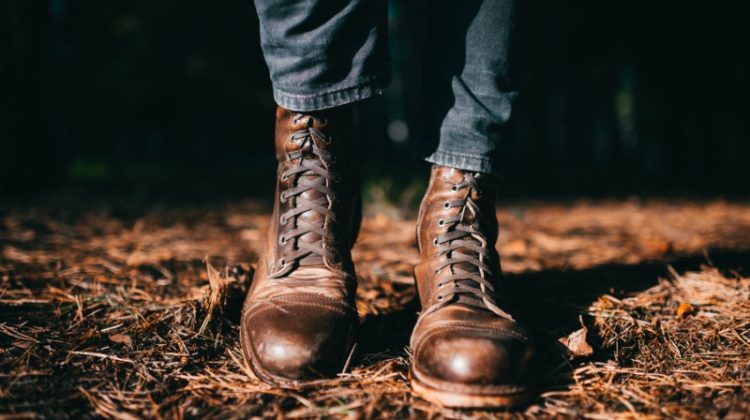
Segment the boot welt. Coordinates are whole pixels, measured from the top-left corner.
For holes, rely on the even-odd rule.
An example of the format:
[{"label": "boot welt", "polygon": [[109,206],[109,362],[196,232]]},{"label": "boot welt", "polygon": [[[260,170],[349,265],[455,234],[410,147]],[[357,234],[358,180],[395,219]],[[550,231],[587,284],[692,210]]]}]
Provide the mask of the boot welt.
[{"label": "boot welt", "polygon": [[534,395],[532,391],[526,388],[517,388],[510,391],[499,391],[495,393],[483,393],[479,394],[464,390],[453,390],[439,389],[424,383],[417,378],[412,370],[410,370],[410,382],[414,394],[425,400],[443,407],[456,408],[492,408],[507,409],[519,406],[525,404]]}]

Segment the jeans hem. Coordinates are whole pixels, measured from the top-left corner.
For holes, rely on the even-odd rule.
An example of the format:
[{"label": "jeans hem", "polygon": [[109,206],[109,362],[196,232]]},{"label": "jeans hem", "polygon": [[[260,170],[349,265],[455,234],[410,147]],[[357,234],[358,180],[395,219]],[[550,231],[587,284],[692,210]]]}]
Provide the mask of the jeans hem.
[{"label": "jeans hem", "polygon": [[274,100],[281,107],[294,111],[306,112],[317,111],[340,106],[367,99],[374,96],[381,95],[390,78],[389,72],[379,75],[357,85],[345,88],[338,88],[321,93],[309,95],[303,95],[288,93],[276,88],[273,89]]},{"label": "jeans hem", "polygon": [[493,164],[493,159],[482,156],[473,156],[461,153],[440,151],[438,150],[424,158],[425,161],[439,165],[467,171],[478,172],[495,175]]}]

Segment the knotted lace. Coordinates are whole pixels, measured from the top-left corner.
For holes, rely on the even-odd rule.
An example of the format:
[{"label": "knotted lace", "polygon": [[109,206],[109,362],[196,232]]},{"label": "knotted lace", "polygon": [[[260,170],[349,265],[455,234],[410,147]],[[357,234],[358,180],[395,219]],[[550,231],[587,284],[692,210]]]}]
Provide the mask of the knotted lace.
[{"label": "knotted lace", "polygon": [[[314,122],[325,124],[324,118],[307,114],[298,114],[293,117],[293,123],[297,124],[301,119],[308,118],[306,127],[291,134],[290,141],[298,145],[297,150],[287,153],[287,161],[297,163],[280,175],[283,182],[290,178],[292,187],[281,192],[280,199],[282,203],[292,201],[289,210],[280,215],[280,225],[292,224],[293,228],[280,235],[279,240],[282,245],[290,241],[294,242],[293,251],[284,253],[279,263],[279,269],[270,277],[281,277],[288,273],[303,260],[318,257],[335,263],[339,257],[332,249],[327,248],[324,244],[333,242],[331,229],[326,229],[327,225],[335,221],[335,213],[331,210],[335,199],[335,194],[331,187],[332,183],[338,182],[338,177],[328,170],[333,158],[330,152],[317,146],[315,138],[324,144],[330,144],[332,137],[314,127]],[[321,217],[311,222],[298,216],[310,211],[318,213]],[[309,233],[316,233],[321,238],[313,242],[298,239]],[[308,199],[302,194],[309,191],[317,191],[322,195],[316,199]]]},{"label": "knotted lace", "polygon": [[441,277],[438,287],[440,291],[436,297],[437,302],[433,310],[443,306],[457,298],[463,303],[473,306],[486,308],[498,315],[513,320],[512,316],[498,306],[495,298],[496,292],[496,280],[489,265],[492,261],[491,246],[481,228],[483,221],[479,206],[472,197],[472,192],[477,195],[481,195],[477,180],[474,174],[464,173],[464,181],[454,184],[453,191],[467,190],[463,198],[449,201],[443,205],[447,208],[461,208],[457,214],[440,220],[439,224],[446,227],[445,232],[437,236],[433,242],[436,247],[435,258],[446,257],[435,269],[436,274],[443,270],[449,270],[449,274]]}]

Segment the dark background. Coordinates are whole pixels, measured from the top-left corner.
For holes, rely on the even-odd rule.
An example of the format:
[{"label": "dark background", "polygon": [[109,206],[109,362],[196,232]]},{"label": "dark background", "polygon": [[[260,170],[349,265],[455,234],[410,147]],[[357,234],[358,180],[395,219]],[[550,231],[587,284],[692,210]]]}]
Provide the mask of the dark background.
[{"label": "dark background", "polygon": [[[258,25],[251,2],[244,0],[118,0],[0,0],[0,194],[10,198],[70,188],[129,195],[137,198],[164,197],[202,198],[265,196],[273,185],[274,164],[271,141],[274,105],[258,39]],[[503,196],[571,196],[670,195],[743,197],[748,191],[750,66],[747,59],[750,27],[745,11],[695,2],[637,1],[627,2],[521,0],[514,49],[515,79],[521,94],[510,129],[513,135],[501,148],[504,173]],[[442,53],[425,22],[450,21],[434,13],[427,0],[392,0],[390,9],[391,51],[394,62],[394,81],[383,96],[362,104],[363,163],[368,197],[413,203],[424,180],[425,167],[409,152],[417,138],[433,136],[436,125],[422,110],[430,97],[425,59]]]}]

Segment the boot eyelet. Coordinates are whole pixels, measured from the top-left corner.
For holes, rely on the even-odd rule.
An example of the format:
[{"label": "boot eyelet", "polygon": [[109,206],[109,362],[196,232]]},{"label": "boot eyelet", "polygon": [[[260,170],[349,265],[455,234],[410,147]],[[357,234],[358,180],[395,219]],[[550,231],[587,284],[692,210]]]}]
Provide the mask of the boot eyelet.
[{"label": "boot eyelet", "polygon": [[440,282],[439,282],[437,286],[438,288],[442,288],[445,284],[446,283]]},{"label": "boot eyelet", "polygon": [[287,221],[287,218],[286,217],[282,215],[280,218],[280,221],[279,221],[281,225],[286,225]]},{"label": "boot eyelet", "polygon": [[436,237],[433,241],[433,245],[437,246],[438,244],[438,240]]},{"label": "boot eyelet", "polygon": [[281,267],[285,267],[286,265],[286,260],[283,258],[282,258],[279,263]]},{"label": "boot eyelet", "polygon": [[459,189],[458,185],[453,185],[452,187],[452,191],[458,191]]},{"label": "boot eyelet", "polygon": [[285,192],[282,192],[279,197],[281,203],[286,203],[287,199]]},{"label": "boot eyelet", "polygon": [[279,242],[281,245],[285,245],[287,242],[287,240],[285,236],[281,235],[280,237],[279,235]]},{"label": "boot eyelet", "polygon": [[444,208],[448,209],[449,207],[450,209],[450,202],[447,202],[447,200],[444,204]]},{"label": "boot eyelet", "polygon": [[442,295],[437,295],[437,297],[436,297],[438,301],[442,301],[446,298]]},{"label": "boot eyelet", "polygon": [[442,219],[438,221],[438,225],[441,226],[443,226],[445,223],[446,222]]}]

